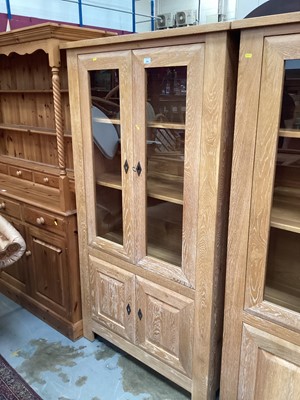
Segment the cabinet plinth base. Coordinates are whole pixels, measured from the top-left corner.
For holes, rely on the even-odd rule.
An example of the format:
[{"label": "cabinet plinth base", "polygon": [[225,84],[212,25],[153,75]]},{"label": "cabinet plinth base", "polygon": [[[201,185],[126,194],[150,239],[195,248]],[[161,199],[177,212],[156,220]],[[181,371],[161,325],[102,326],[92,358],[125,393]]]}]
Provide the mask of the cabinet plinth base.
[{"label": "cabinet plinth base", "polygon": [[0,279],[0,292],[23,307],[30,312],[70,339],[70,340],[75,341],[83,336],[83,328],[82,319],[79,320],[73,323],[67,320],[63,317],[55,313],[41,304],[36,301],[32,298],[21,291],[13,287]]}]

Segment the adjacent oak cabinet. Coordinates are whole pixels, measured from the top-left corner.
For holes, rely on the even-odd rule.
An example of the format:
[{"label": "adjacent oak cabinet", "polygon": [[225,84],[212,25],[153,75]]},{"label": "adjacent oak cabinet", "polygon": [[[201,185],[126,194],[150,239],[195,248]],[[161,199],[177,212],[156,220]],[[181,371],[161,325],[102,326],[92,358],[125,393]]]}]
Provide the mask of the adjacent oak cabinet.
[{"label": "adjacent oak cabinet", "polygon": [[225,400],[286,400],[296,400],[300,398],[300,13],[290,14],[232,22],[232,28],[241,30],[241,36],[238,75],[236,117],[234,140],[230,208],[225,308],[224,339],[221,380],[221,398]]},{"label": "adjacent oak cabinet", "polygon": [[236,46],[229,34],[229,23],[210,25],[82,41],[62,45],[67,54],[78,222],[84,335],[91,340],[97,333],[192,393],[193,400],[214,399],[218,385],[220,366],[228,198],[235,98]]},{"label": "adjacent oak cabinet", "polygon": [[65,51],[59,50],[59,44],[66,41],[109,35],[101,31],[47,23],[0,34],[0,213],[20,231],[26,242],[27,250],[25,255],[15,264],[0,271],[0,291],[14,300],[72,339],[82,336],[82,327],[78,244],[71,133],[67,73]]}]

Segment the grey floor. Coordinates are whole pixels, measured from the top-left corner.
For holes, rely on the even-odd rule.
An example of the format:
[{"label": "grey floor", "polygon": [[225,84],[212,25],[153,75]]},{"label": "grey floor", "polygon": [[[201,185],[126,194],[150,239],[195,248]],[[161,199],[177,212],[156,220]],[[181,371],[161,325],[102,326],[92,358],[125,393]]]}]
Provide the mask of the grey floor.
[{"label": "grey floor", "polygon": [[71,341],[18,305],[0,294],[0,353],[20,374],[44,400],[190,400],[190,394],[182,390],[154,372],[99,338],[92,342],[82,338],[75,342]]}]

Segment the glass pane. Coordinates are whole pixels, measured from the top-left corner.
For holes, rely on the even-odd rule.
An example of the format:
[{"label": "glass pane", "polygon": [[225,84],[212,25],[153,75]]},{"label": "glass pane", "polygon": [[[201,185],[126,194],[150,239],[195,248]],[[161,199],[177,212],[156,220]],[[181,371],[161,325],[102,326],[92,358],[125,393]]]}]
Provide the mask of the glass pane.
[{"label": "glass pane", "polygon": [[147,97],[146,110],[147,132],[147,254],[158,259],[180,266],[182,255],[182,234],[184,162],[185,128],[187,67],[165,67],[163,68],[147,68]]},{"label": "glass pane", "polygon": [[120,137],[121,133],[120,114],[119,85],[119,70],[99,70],[90,72],[90,85],[92,126],[94,145],[94,175],[96,190],[96,235],[110,240],[119,244],[123,244],[122,209],[121,159],[121,146]]},{"label": "glass pane", "polygon": [[269,301],[294,311],[300,312],[300,134],[299,130],[300,112],[300,60],[288,60],[285,65],[285,76],[283,96],[282,100],[281,127],[279,135],[277,158],[274,185],[273,201],[271,213],[271,225],[270,229],[266,277],[264,298]]},{"label": "glass pane", "polygon": [[116,243],[123,244],[122,214],[122,192],[105,186],[97,185],[96,200],[96,224],[97,236],[103,237]]},{"label": "glass pane", "polygon": [[285,63],[285,76],[283,93],[282,100],[282,109],[281,114],[280,127],[284,129],[300,129],[300,60],[286,60]]},{"label": "glass pane", "polygon": [[299,233],[292,232],[275,228],[271,228],[270,232],[269,247],[266,281],[265,295],[265,299],[274,303],[295,311],[300,312],[300,267],[299,263],[300,257],[300,237]]},{"label": "glass pane", "polygon": [[[173,67],[151,68],[147,69],[147,95],[148,97],[147,104],[148,121],[155,120],[159,117],[168,122],[185,123],[186,100],[186,86],[187,68],[185,67]],[[152,111],[149,105],[149,103],[152,107]]]}]

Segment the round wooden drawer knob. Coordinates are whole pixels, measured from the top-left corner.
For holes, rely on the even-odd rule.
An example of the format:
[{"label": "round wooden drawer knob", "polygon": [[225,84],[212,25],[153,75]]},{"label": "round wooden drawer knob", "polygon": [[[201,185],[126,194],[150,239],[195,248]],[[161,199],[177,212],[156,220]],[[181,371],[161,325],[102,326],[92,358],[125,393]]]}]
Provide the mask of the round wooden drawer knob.
[{"label": "round wooden drawer knob", "polygon": [[17,176],[21,176],[22,175],[22,171],[18,170],[16,173]]},{"label": "round wooden drawer knob", "polygon": [[49,178],[48,177],[44,177],[43,180],[46,184],[47,183],[49,182]]},{"label": "round wooden drawer knob", "polygon": [[0,209],[4,209],[3,210],[7,207],[6,206],[5,202],[1,202],[0,205]]},{"label": "round wooden drawer knob", "polygon": [[39,217],[36,219],[36,223],[39,225],[41,225],[45,224],[45,221],[43,217]]},{"label": "round wooden drawer knob", "polygon": [[25,253],[26,257],[32,256],[30,255],[32,254],[30,250],[27,250]]}]

